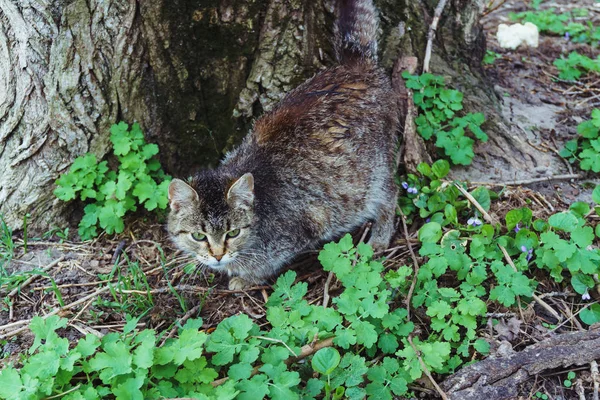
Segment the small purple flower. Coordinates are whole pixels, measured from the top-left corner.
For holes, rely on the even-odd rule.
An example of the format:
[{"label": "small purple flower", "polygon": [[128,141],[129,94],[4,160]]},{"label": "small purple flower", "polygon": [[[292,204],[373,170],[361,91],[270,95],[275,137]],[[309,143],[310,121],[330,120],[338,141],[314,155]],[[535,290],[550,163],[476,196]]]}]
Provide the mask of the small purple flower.
[{"label": "small purple flower", "polygon": [[522,252],[527,253],[526,260],[529,261],[530,261],[533,255],[533,247],[532,249],[528,249],[525,245],[522,245],[520,249],[521,249]]},{"label": "small purple flower", "polygon": [[431,220],[431,218],[428,218],[424,221],[427,223],[429,223]]},{"label": "small purple flower", "polygon": [[414,194],[418,193],[418,189],[416,187],[412,187],[406,182],[402,182],[401,185],[407,192],[407,193]]},{"label": "small purple flower", "polygon": [[520,223],[517,223],[514,229],[514,232],[517,233],[519,232],[521,228],[520,229],[520,225],[519,227]]},{"label": "small purple flower", "polygon": [[476,217],[471,217],[467,222],[468,225],[475,227],[480,226],[482,225],[482,221],[480,220]]},{"label": "small purple flower", "polygon": [[591,297],[587,290],[586,291],[582,296],[582,300],[590,300],[591,298]]},{"label": "small purple flower", "polygon": [[566,32],[564,36],[566,40],[570,40],[570,33],[568,32]]}]

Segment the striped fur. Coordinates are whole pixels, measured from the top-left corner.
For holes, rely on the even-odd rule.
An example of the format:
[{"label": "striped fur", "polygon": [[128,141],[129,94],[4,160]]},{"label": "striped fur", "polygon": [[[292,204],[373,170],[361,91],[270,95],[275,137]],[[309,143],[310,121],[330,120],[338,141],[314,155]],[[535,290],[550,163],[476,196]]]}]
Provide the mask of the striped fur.
[{"label": "striped fur", "polygon": [[376,64],[376,17],[372,2],[364,0],[341,0],[336,31],[336,47],[340,65],[321,72],[286,95],[282,101],[259,119],[239,147],[228,154],[217,169],[200,173],[188,184],[174,179],[169,191],[171,210],[168,227],[172,238],[179,247],[191,254],[202,264],[231,276],[229,288],[236,289],[259,283],[276,274],[301,252],[317,248],[325,242],[337,239],[368,221],[373,221],[369,243],[380,249],[388,245],[394,232],[394,218],[398,190],[394,182],[396,167],[397,131],[399,116],[397,100],[388,77]]},{"label": "striped fur", "polygon": [[377,60],[377,40],[378,20],[376,11],[374,6],[372,0],[339,0],[336,10],[336,23],[334,28],[336,57],[341,64],[347,63],[357,58]]}]

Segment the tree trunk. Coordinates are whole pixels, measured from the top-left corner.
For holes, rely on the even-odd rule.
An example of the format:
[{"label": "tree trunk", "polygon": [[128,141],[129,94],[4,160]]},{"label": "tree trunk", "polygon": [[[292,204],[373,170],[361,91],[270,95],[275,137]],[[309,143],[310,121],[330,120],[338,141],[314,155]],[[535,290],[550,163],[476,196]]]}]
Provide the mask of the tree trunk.
[{"label": "tree trunk", "polygon": [[[38,231],[67,222],[64,209],[78,205],[60,203],[52,194],[55,179],[66,170],[77,156],[93,151],[101,159],[108,151],[110,125],[120,120],[140,123],[149,141],[159,144],[161,160],[169,172],[178,176],[187,176],[200,168],[212,165],[244,136],[254,119],[271,106],[285,93],[320,69],[333,64],[332,44],[333,0],[143,0],[56,0],[49,2],[38,0],[0,0],[0,213],[12,228],[21,228],[23,215],[31,212],[31,228]],[[450,0],[438,29],[432,64],[433,72],[448,75],[454,85],[472,95],[473,108],[497,115],[497,102],[493,90],[486,84],[480,64],[485,48],[484,34],[478,21],[484,4],[483,0]],[[381,26],[380,54],[383,65],[390,70],[398,55],[416,55],[422,61],[429,24],[436,4],[426,0],[380,0]]]}]

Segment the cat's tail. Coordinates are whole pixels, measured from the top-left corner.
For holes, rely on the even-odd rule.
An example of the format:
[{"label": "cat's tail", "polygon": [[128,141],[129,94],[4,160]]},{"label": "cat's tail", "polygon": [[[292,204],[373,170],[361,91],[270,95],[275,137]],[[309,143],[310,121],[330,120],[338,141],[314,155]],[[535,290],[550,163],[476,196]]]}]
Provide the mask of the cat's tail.
[{"label": "cat's tail", "polygon": [[359,59],[363,59],[377,61],[377,38],[378,20],[376,11],[372,0],[338,0],[336,9],[335,40],[335,50],[338,61],[343,64]]}]

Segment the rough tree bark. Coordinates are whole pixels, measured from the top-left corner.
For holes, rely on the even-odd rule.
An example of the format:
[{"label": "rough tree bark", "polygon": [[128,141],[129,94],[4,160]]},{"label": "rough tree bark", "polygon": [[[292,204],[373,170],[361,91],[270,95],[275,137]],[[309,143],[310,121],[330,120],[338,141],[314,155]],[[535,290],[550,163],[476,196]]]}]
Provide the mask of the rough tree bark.
[{"label": "rough tree bark", "polygon": [[[320,69],[333,63],[331,47],[332,0],[108,0],[0,0],[0,213],[13,228],[20,228],[24,213],[31,213],[32,230],[40,230],[66,223],[65,208],[77,206],[60,204],[52,194],[55,179],[70,166],[75,157],[91,151],[101,158],[107,153],[109,126],[119,120],[140,122],[149,140],[158,143],[161,149],[161,159],[169,172],[183,177],[202,167],[213,164],[245,134],[254,119],[289,90]],[[483,104],[490,115],[496,115],[497,102],[494,92],[485,81],[479,64],[486,48],[483,32],[478,22],[484,0],[450,0],[440,24],[432,62],[433,72],[448,75],[454,84],[468,93],[479,110]],[[416,55],[422,61],[428,27],[436,4],[427,0],[379,0],[382,25],[380,53],[382,62],[390,71],[397,56]],[[497,156],[523,168],[524,164],[506,153],[506,143],[499,143]],[[493,123],[501,127],[501,121],[494,117]],[[499,142],[507,135],[497,135]]]}]

